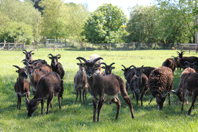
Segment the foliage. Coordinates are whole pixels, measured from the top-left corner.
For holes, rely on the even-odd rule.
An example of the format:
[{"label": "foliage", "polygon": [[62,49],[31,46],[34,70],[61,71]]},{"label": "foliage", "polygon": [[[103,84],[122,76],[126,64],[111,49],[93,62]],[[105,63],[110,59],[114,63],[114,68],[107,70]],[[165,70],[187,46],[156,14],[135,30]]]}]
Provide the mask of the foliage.
[{"label": "foliage", "polygon": [[[31,26],[32,34],[34,40],[39,41],[40,37],[40,30],[39,26],[41,19],[41,15],[39,11],[35,9],[30,1],[26,1],[22,2],[18,0],[1,0],[0,7],[0,12],[1,12],[9,18],[11,22],[22,23],[20,24],[22,27],[24,22],[25,25],[24,26],[29,25],[30,28]],[[4,36],[8,38],[10,37],[6,36]],[[23,38],[26,39],[30,39],[28,38]],[[20,37],[24,37],[26,36],[22,36]],[[3,30],[5,29],[0,29]],[[29,34],[28,32],[27,34]]]},{"label": "foliage", "polygon": [[124,15],[123,11],[118,6],[114,6],[110,3],[111,4],[104,4],[96,9],[95,11],[91,13],[91,15],[88,19],[84,27],[85,31],[83,33],[86,37],[86,38],[89,42],[98,43],[113,43],[121,41],[120,39],[125,32],[126,31],[121,30],[121,26],[125,24],[126,24],[127,19],[126,15]]},{"label": "foliage", "polygon": [[65,31],[66,29],[66,22],[68,19],[66,12],[67,14],[67,9],[66,9],[62,0],[42,0],[40,4],[41,7],[45,7],[43,11],[43,16],[41,26],[42,24],[42,35],[47,37],[48,38],[53,38],[57,39],[66,35]]},{"label": "foliage", "polygon": [[83,27],[85,23],[86,19],[87,20],[89,13],[87,9],[86,10],[85,5],[81,4],[70,3],[66,3],[66,7],[68,10],[67,14],[69,14],[67,30],[66,30],[68,34],[74,38],[79,42],[81,42],[82,41],[84,37],[81,34],[82,30],[83,32]]},{"label": "foliage", "polygon": [[[0,77],[0,98],[1,102],[0,113],[0,131],[7,131],[11,132],[22,131],[56,131],[77,132],[81,131],[85,132],[114,131],[127,131],[125,132],[134,131],[147,132],[160,131],[167,132],[171,131],[184,132],[190,132],[198,130],[197,122],[198,123],[197,117],[198,119],[197,103],[195,103],[195,108],[190,116],[187,115],[187,111],[191,103],[190,99],[188,105],[184,104],[184,111],[181,113],[181,104],[177,96],[171,93],[171,106],[168,105],[168,99],[165,101],[163,110],[158,110],[156,106],[156,102],[153,100],[150,105],[148,105],[149,101],[152,96],[149,91],[147,93],[144,98],[144,103],[143,107],[137,106],[131,91],[128,91],[129,95],[131,98],[136,119],[131,119],[130,112],[128,107],[120,95],[119,96],[121,103],[121,109],[119,119],[115,122],[116,109],[116,105],[104,103],[101,112],[101,121],[98,123],[92,123],[93,109],[90,93],[87,94],[87,100],[85,104],[81,102],[75,103],[75,99],[76,95],[74,91],[74,84],[73,79],[78,69],[76,57],[82,56],[88,59],[91,54],[97,54],[103,57],[105,62],[108,64],[115,62],[115,68],[112,72],[117,75],[118,75],[125,81],[122,69],[122,64],[128,67],[133,64],[138,67],[143,65],[150,66],[159,67],[165,59],[171,57],[172,55],[177,56],[177,52],[172,50],[159,50],[123,51],[115,51],[111,52],[103,51],[89,51],[85,52],[60,50],[56,51],[45,49],[37,49],[34,53],[33,59],[45,59],[49,65],[51,63],[47,56],[50,53],[55,54],[61,54],[61,59],[58,61],[61,62],[66,73],[63,79],[64,93],[61,101],[63,109],[59,110],[57,97],[52,98],[53,108],[49,108],[49,114],[40,115],[41,105],[39,104],[38,108],[30,119],[27,116],[27,110],[25,106],[24,97],[22,99],[22,109],[18,110],[16,106],[17,100],[15,97],[14,86],[17,76],[16,69],[12,65],[24,66],[22,62],[21,62],[25,57],[22,51],[6,51],[0,52],[0,70],[1,68]],[[176,70],[174,74],[173,84],[175,90],[178,87],[180,75],[182,71]],[[195,56],[198,55],[194,52],[189,53],[185,51],[185,56]],[[44,113],[46,110],[46,101],[44,101]],[[30,98],[31,100],[33,97],[32,92]]]},{"label": "foliage", "polygon": [[31,26],[26,24],[22,22],[20,23],[16,22],[12,22],[4,29],[4,33],[1,35],[5,37],[3,38],[9,42],[26,42],[24,43],[30,44],[31,43],[33,39],[32,28]]}]

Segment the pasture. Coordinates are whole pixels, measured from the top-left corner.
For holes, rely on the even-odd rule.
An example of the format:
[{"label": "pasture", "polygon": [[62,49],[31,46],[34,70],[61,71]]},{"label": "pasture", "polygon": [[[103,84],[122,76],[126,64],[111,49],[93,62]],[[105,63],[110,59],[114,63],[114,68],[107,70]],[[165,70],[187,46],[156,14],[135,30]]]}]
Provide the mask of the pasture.
[{"label": "pasture", "polygon": [[[58,61],[62,63],[65,71],[65,75],[63,79],[64,83],[64,89],[63,98],[61,102],[62,108],[63,109],[59,110],[57,97],[53,97],[53,108],[49,110],[49,114],[41,115],[41,108],[40,104],[38,108],[30,118],[27,117],[27,111],[25,105],[25,98],[22,98],[22,104],[20,112],[16,107],[17,103],[17,99],[15,98],[14,85],[18,75],[15,71],[17,69],[11,65],[17,65],[20,67],[24,66],[21,61],[26,57],[21,51],[4,51],[0,52],[0,103],[0,131],[69,131],[67,132],[92,131],[96,132],[99,131],[163,131],[194,131],[198,130],[198,116],[197,103],[195,103],[195,109],[192,111],[190,116],[187,115],[187,111],[191,104],[191,98],[189,104],[184,106],[184,111],[181,113],[181,104],[177,96],[171,93],[171,106],[168,105],[168,98],[166,98],[163,109],[158,111],[155,100],[152,101],[150,105],[148,105],[149,101],[152,96],[149,90],[143,100],[144,106],[136,105],[136,102],[132,95],[131,91],[127,91],[132,101],[134,111],[135,119],[131,119],[130,111],[128,107],[121,96],[119,95],[121,102],[121,109],[119,119],[115,121],[116,111],[116,105],[104,103],[100,116],[100,122],[92,123],[93,113],[93,108],[90,93],[87,94],[87,100],[85,104],[81,102],[75,103],[75,99],[76,95],[74,91],[74,77],[78,69],[76,57],[82,56],[88,59],[91,54],[97,54],[101,56],[107,64],[115,62],[115,69],[111,72],[118,75],[125,81],[121,65],[128,67],[133,64],[137,67],[143,66],[150,66],[157,67],[161,66],[164,60],[172,56],[177,56],[177,52],[174,50],[164,50],[120,51],[63,51],[65,50],[56,51],[45,49],[34,50],[33,59],[45,59],[50,64],[50,60],[47,56],[50,52],[54,55],[61,54],[61,59]],[[180,75],[182,71],[178,70],[174,71],[173,86],[173,90],[178,87]],[[189,53],[186,51],[183,56],[197,56],[197,54],[193,52]],[[46,100],[44,106],[44,112],[46,112]],[[31,92],[30,100],[33,96]]]}]

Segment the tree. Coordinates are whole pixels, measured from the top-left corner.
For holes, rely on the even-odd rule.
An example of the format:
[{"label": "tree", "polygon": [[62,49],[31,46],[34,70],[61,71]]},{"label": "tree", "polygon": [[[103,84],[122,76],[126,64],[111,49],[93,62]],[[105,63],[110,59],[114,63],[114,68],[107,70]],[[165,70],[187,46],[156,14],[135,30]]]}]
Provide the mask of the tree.
[{"label": "tree", "polygon": [[121,35],[123,34],[121,28],[121,26],[126,24],[127,20],[126,14],[125,16],[123,12],[118,6],[114,6],[110,3],[111,4],[104,4],[96,9],[95,11],[91,13],[91,15],[88,19],[84,27],[84,29],[85,29],[83,33],[86,37],[87,40],[94,43],[114,43],[120,41]]},{"label": "tree", "polygon": [[[67,3],[66,2],[66,6],[68,13],[66,14],[69,14],[67,30],[68,35],[71,36],[79,42],[81,42],[84,37],[81,34],[81,33],[83,30],[84,25],[89,15],[89,12],[88,11],[83,4]],[[84,46],[82,45],[81,45],[82,47]]]},{"label": "tree", "polygon": [[58,39],[66,36],[67,34],[66,35],[67,28],[66,28],[68,24],[67,25],[68,17],[67,10],[68,10],[64,4],[62,0],[42,0],[40,4],[41,7],[45,7],[43,11],[43,17],[41,25],[42,25],[42,35],[47,37],[49,38],[53,38]]},{"label": "tree", "polygon": [[[1,12],[6,16],[8,17],[10,21],[7,22],[15,22],[19,24],[21,23],[26,24],[23,26],[27,26],[32,28],[32,33],[33,39],[39,41],[40,37],[40,30],[39,26],[41,21],[41,15],[39,11],[34,8],[32,3],[29,1],[24,0],[23,2],[22,2],[18,0],[1,0],[0,5],[0,12]],[[6,28],[5,25],[4,28]],[[24,25],[19,25],[22,26]],[[0,29],[3,30],[5,29]]]}]

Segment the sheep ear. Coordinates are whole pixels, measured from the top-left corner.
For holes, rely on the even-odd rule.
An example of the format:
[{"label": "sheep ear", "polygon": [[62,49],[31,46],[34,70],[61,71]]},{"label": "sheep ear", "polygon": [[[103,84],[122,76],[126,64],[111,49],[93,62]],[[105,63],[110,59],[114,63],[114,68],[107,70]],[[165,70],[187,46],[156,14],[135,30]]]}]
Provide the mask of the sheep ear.
[{"label": "sheep ear", "polygon": [[17,73],[19,73],[19,70],[16,70]]},{"label": "sheep ear", "polygon": [[58,59],[62,58],[60,57],[62,56],[58,56]]},{"label": "sheep ear", "polygon": [[111,69],[115,69],[115,67],[111,67]]},{"label": "sheep ear", "polygon": [[34,55],[34,53],[31,54]]},{"label": "sheep ear", "polygon": [[52,59],[51,55],[50,57],[49,55],[49,59]]},{"label": "sheep ear", "polygon": [[124,71],[126,70],[122,69],[120,70]]},{"label": "sheep ear", "polygon": [[77,63],[77,65],[84,67],[84,63]]},{"label": "sheep ear", "polygon": [[27,52],[23,51],[24,54],[27,54],[25,53]]}]

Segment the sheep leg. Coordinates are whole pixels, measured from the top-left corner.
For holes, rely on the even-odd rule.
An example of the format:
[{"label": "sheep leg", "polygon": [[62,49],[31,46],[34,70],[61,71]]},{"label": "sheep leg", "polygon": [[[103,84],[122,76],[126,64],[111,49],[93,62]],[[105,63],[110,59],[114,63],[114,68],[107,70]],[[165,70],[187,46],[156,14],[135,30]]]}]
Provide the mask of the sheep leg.
[{"label": "sheep leg", "polygon": [[43,116],[43,110],[44,102],[45,101],[41,100],[41,113]]},{"label": "sheep leg", "polygon": [[119,116],[120,113],[121,103],[118,97],[116,97],[116,98],[112,100],[112,102],[117,104],[117,112],[115,120],[116,119],[117,120]]},{"label": "sheep leg", "polygon": [[21,97],[22,96],[18,95],[18,98],[17,107],[20,111],[21,109]]},{"label": "sheep leg", "polygon": [[141,106],[143,106],[143,97],[145,93],[144,91],[143,94],[142,92],[140,99],[141,97]]},{"label": "sheep leg", "polygon": [[171,105],[170,96],[170,92],[168,93],[169,101],[169,105]]},{"label": "sheep leg", "polygon": [[[61,97],[58,96],[59,108],[60,110],[61,108]],[[52,103],[51,102],[51,104],[52,104]]]},{"label": "sheep leg", "polygon": [[76,92],[76,102],[77,104],[78,94],[78,89]]},{"label": "sheep leg", "polygon": [[125,97],[122,93],[122,95],[124,99],[125,103],[127,103],[130,109],[131,114],[132,118],[136,118],[134,116],[133,110],[133,107],[130,99],[128,95],[125,95]]},{"label": "sheep leg", "polygon": [[187,113],[189,116],[193,107],[194,109],[194,104],[196,100],[196,98],[198,94],[198,89],[197,89],[195,90],[194,90],[192,98],[192,102],[191,106],[188,111]]},{"label": "sheep leg", "polygon": [[102,98],[100,98],[98,105],[98,111],[97,122],[99,122],[100,118],[100,114],[102,106],[104,102],[104,99]]},{"label": "sheep leg", "polygon": [[83,90],[83,103],[85,103],[86,97],[86,92],[87,91]]},{"label": "sheep leg", "polygon": [[79,90],[80,94],[79,92],[80,96],[80,103],[81,101],[81,89]]},{"label": "sheep leg", "polygon": [[94,109],[93,114],[93,122],[95,122],[96,109],[96,100],[92,99]]},{"label": "sheep leg", "polygon": [[184,97],[184,93],[183,91],[183,95],[182,106],[181,111],[183,111],[184,103],[184,99],[185,101]]},{"label": "sheep leg", "polygon": [[53,96],[49,97],[48,96],[47,105],[47,109],[46,114],[50,113],[49,112],[49,104],[51,103]]},{"label": "sheep leg", "polygon": [[134,92],[135,97],[137,105],[138,105],[138,100],[139,96],[138,93]]}]

